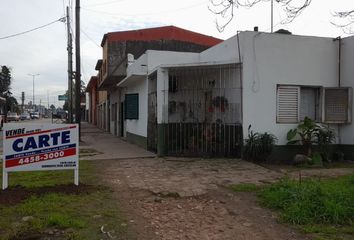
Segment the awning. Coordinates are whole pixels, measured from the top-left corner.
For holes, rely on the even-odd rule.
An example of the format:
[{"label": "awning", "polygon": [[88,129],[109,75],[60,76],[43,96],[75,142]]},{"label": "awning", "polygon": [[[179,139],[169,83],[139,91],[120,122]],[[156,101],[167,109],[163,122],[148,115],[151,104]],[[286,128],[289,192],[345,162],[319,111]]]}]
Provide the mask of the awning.
[{"label": "awning", "polygon": [[146,79],[147,74],[133,74],[131,75],[130,75],[126,77],[115,86],[119,87],[125,87],[135,82]]}]

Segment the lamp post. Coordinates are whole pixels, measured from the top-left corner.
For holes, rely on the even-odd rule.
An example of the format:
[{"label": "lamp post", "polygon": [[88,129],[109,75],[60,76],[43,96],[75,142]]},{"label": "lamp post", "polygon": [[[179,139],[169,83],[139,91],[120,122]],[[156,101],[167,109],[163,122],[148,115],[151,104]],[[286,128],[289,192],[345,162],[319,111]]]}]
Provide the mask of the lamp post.
[{"label": "lamp post", "polygon": [[34,83],[35,77],[41,75],[39,74],[29,74],[27,75],[32,76],[33,84],[33,104],[32,102],[34,108],[35,105],[35,96]]}]

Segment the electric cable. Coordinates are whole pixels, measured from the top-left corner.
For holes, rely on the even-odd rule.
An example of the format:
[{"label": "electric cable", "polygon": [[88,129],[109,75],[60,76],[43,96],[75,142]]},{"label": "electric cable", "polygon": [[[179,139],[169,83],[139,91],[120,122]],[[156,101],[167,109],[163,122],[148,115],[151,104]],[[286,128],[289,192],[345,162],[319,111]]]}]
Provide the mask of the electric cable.
[{"label": "electric cable", "polygon": [[83,31],[82,27],[80,31],[94,44],[101,49],[101,46],[94,41],[85,31]]},{"label": "electric cable", "polygon": [[136,15],[142,16],[157,15],[164,14],[186,10],[196,7],[200,6],[206,3],[206,1],[204,1],[191,5],[175,9],[171,9],[163,11],[156,12],[142,13],[132,14],[118,13],[114,13],[102,11],[99,11],[84,7],[81,7],[81,9],[87,11],[96,13],[101,14],[113,16],[138,16]]},{"label": "electric cable", "polygon": [[0,37],[0,40],[6,39],[22,35],[27,33],[32,32],[39,29],[46,27],[53,24],[57,22],[65,22],[65,17],[61,17],[63,18],[59,18],[59,19],[52,22],[46,24],[29,30],[14,34],[3,37]]}]

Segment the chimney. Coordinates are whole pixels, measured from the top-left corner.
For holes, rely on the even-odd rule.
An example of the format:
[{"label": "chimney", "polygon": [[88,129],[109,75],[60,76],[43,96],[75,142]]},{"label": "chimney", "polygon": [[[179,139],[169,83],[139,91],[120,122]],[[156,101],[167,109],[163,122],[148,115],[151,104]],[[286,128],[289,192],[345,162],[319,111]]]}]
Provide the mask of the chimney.
[{"label": "chimney", "polygon": [[258,32],[259,29],[258,26],[255,26],[254,29],[255,32]]}]

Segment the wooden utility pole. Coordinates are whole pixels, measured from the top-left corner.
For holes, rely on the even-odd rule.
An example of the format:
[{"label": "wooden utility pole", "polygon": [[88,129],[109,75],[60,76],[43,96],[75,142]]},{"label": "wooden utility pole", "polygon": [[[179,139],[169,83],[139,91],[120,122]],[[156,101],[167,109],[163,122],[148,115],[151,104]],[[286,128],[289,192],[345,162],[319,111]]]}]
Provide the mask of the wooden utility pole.
[{"label": "wooden utility pole", "polygon": [[80,124],[81,120],[80,98],[81,82],[81,70],[80,49],[80,0],[76,0],[75,11],[75,42],[76,52],[75,50],[76,58],[76,62],[75,83],[75,122],[80,125],[79,126],[79,137],[81,134],[81,128]]},{"label": "wooden utility pole", "polygon": [[73,69],[72,53],[73,55],[72,49],[73,51],[72,42],[72,35],[70,29],[71,29],[70,24],[70,18],[69,11],[69,7],[66,8],[67,19],[66,17],[67,25],[67,30],[68,44],[67,48],[68,54],[68,98],[68,119],[69,123],[72,123],[73,121],[72,115],[73,111],[73,103],[72,99],[73,93],[72,87]]}]

